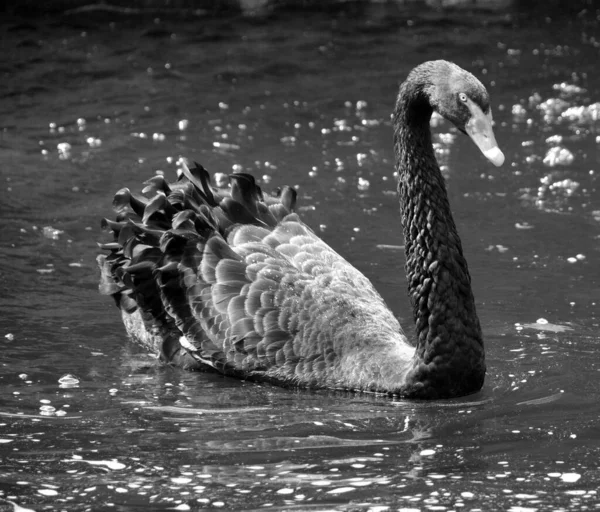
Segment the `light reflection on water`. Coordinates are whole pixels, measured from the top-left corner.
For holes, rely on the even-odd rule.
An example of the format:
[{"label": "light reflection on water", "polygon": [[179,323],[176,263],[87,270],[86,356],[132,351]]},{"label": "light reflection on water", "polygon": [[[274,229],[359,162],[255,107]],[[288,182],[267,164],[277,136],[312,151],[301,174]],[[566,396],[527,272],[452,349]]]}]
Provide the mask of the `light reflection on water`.
[{"label": "light reflection on water", "polygon": [[[12,21],[5,40],[12,50],[5,68],[2,145],[1,307],[0,416],[0,509],[13,510],[9,502],[37,510],[200,510],[205,508],[298,510],[481,509],[545,510],[549,507],[578,510],[597,501],[598,395],[596,349],[598,286],[598,135],[592,107],[600,98],[593,67],[598,49],[587,33],[598,24],[583,16],[557,36],[556,26],[523,20],[517,31],[494,14],[449,15],[441,32],[439,15],[426,12],[408,15],[389,13],[377,19],[311,17],[312,24],[284,17],[267,22],[207,20],[200,25],[179,20],[66,18],[55,21]],[[302,217],[371,279],[406,326],[410,324],[395,194],[389,115],[399,79],[421,59],[448,57],[480,75],[492,93],[497,137],[510,160],[502,170],[491,170],[468,141],[443,122],[434,126],[436,147],[469,263],[486,342],[489,373],[483,390],[474,396],[442,402],[394,402],[376,395],[288,390],[229,379],[213,374],[192,374],[161,366],[126,340],[116,307],[97,293],[95,258],[99,219],[110,214],[111,195],[122,186],[136,188],[157,168],[172,174],[179,154],[190,156],[214,171],[248,170],[261,178],[266,189],[288,183],[299,187]],[[543,161],[552,145],[568,148],[574,160],[550,166]],[[59,380],[69,373],[78,381],[67,388]]]}]

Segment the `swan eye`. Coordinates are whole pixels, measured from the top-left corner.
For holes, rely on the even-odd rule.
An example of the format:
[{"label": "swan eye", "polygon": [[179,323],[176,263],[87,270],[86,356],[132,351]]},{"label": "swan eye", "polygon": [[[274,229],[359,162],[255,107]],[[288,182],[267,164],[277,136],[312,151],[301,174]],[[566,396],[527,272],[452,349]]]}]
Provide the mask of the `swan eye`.
[{"label": "swan eye", "polygon": [[461,101],[466,103],[467,101],[467,95],[464,93],[459,93],[459,98]]}]

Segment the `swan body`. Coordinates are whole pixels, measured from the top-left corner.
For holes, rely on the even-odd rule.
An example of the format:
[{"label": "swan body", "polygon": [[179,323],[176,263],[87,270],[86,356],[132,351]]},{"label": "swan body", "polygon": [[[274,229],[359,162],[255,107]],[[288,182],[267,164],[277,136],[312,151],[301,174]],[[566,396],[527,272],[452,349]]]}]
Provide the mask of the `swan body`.
[{"label": "swan body", "polygon": [[100,292],[114,297],[129,335],[167,362],[189,369],[215,369],[223,374],[293,386],[371,391],[413,398],[439,398],[459,396],[479,391],[484,382],[485,360],[481,330],[470,285],[470,276],[450,209],[444,183],[432,149],[429,120],[434,109],[471,137],[486,157],[499,166],[504,158],[493,137],[488,93],[472,74],[447,61],[429,61],[415,68],[401,86],[394,112],[394,143],[400,205],[406,248],[406,268],[416,330],[416,347],[409,342],[397,320],[368,279],[317,236],[294,212],[296,192],[286,187],[276,196],[265,196],[250,174],[232,174],[230,188],[213,188],[207,170],[185,159],[178,180],[170,184],[160,175],[148,180],[142,197],[122,188],[114,198],[117,221],[103,220],[103,227],[114,233],[114,242],[99,245],[110,253],[97,257],[101,271]]}]

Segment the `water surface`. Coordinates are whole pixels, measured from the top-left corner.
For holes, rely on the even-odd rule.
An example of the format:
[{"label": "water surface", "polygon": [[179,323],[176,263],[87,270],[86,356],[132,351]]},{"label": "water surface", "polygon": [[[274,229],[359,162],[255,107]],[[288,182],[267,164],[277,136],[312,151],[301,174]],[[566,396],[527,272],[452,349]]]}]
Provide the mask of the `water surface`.
[{"label": "water surface", "polygon": [[[4,22],[0,89],[0,170],[2,182],[0,249],[1,318],[0,401],[0,508],[46,510],[460,510],[581,510],[597,503],[600,398],[598,344],[600,116],[598,13],[591,10],[567,19],[551,12],[545,20],[510,11],[444,12],[373,5],[357,15],[279,14],[268,19],[148,18],[102,13],[31,20],[14,18]],[[481,77],[492,95],[497,138],[508,159],[503,169],[492,168],[469,140],[445,122],[434,127],[436,145],[471,274],[487,351],[488,375],[482,392],[465,398],[433,403],[398,401],[366,394],[290,390],[162,366],[127,340],[113,301],[97,294],[96,242],[107,237],[99,228],[99,218],[110,215],[113,192],[124,186],[136,188],[158,169],[173,178],[180,154],[193,158],[213,172],[248,171],[260,178],[263,188],[296,185],[302,217],[373,282],[410,333],[410,308],[406,294],[389,118],[399,83],[416,63],[433,58],[451,59]]]}]

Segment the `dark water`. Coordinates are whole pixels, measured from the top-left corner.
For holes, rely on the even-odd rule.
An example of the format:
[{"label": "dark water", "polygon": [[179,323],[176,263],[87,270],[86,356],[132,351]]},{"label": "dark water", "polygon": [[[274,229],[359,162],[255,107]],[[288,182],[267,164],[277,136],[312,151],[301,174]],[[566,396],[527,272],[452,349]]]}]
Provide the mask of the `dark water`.
[{"label": "dark water", "polygon": [[[269,20],[143,19],[104,13],[30,21],[4,20],[0,116],[1,230],[0,265],[0,510],[255,510],[586,510],[599,502],[600,402],[598,339],[600,222],[600,145],[599,14],[592,9],[570,18],[534,13],[530,19],[511,12],[451,13],[394,10],[386,3],[352,15],[283,14]],[[398,401],[367,395],[289,390],[160,366],[126,339],[118,311],[108,298],[97,295],[96,241],[104,239],[98,219],[111,213],[112,194],[122,186],[136,187],[159,169],[173,177],[180,154],[194,158],[214,172],[249,171],[260,177],[264,188],[290,184],[298,186],[302,215],[327,241],[370,277],[410,332],[403,254],[394,181],[389,116],[399,81],[420,61],[446,57],[475,72],[490,89],[497,123],[496,136],[509,161],[500,169],[491,168],[469,140],[444,123],[434,128],[451,201],[470,267],[486,343],[489,373],[482,392],[462,399],[430,403]],[[67,373],[76,377],[78,384],[59,383]]]}]

